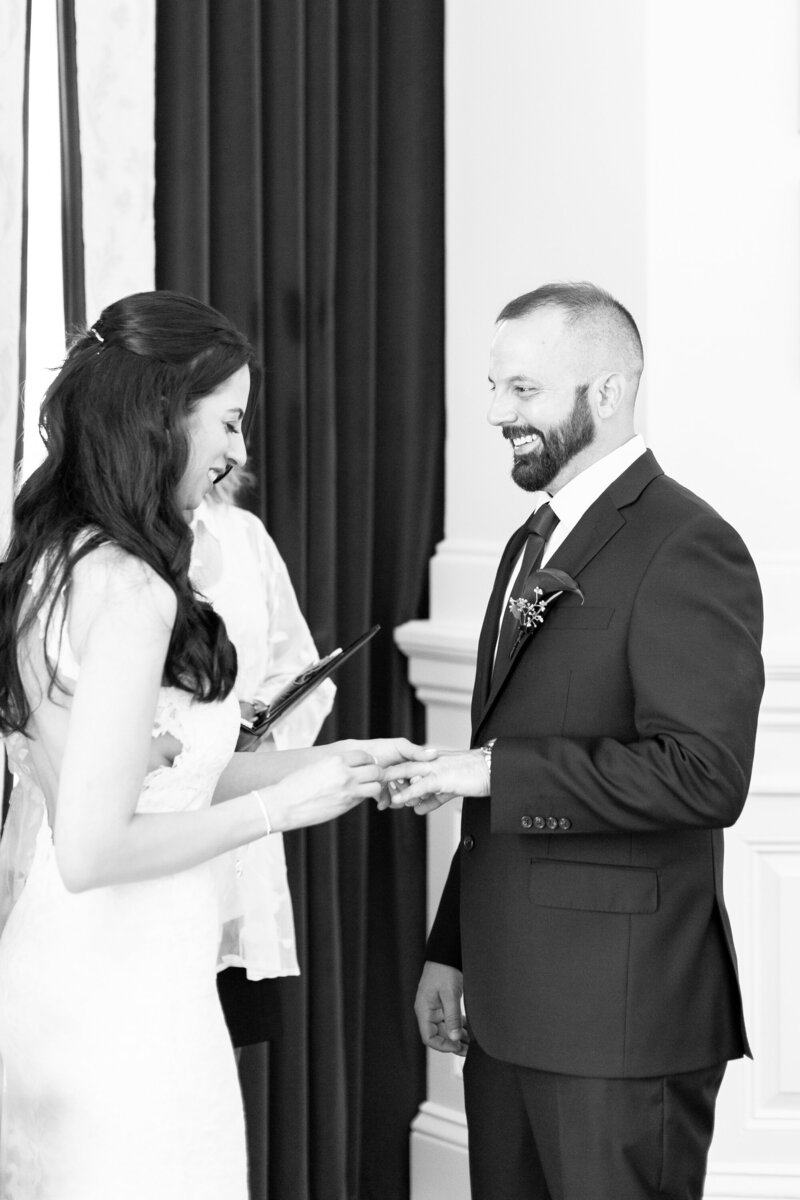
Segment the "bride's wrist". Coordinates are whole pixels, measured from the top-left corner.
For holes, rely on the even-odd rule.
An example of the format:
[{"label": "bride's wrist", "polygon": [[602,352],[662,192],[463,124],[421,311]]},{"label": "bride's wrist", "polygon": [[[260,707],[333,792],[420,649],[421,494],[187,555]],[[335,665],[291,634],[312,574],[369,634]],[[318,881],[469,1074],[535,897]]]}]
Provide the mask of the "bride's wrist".
[{"label": "bride's wrist", "polygon": [[329,744],[326,748],[330,753],[338,755],[357,750],[363,746],[363,743],[354,738],[345,738]]},{"label": "bride's wrist", "polygon": [[258,836],[266,836],[272,833],[282,832],[287,826],[287,806],[281,797],[280,792],[281,784],[269,788],[253,789],[250,794],[256,804],[256,821],[262,831]]}]

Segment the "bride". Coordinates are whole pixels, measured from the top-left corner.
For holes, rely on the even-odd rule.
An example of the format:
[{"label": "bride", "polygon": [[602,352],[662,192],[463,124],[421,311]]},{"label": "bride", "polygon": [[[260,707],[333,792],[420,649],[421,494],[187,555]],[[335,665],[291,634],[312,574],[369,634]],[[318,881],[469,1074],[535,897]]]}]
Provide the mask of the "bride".
[{"label": "bride", "polygon": [[246,459],[241,422],[260,385],[252,347],[224,316],[188,297],[157,291],[130,296],[108,307],[94,326],[77,338],[43,403],[41,422],[48,457],[19,492],[7,560],[0,571],[0,724],[16,781],[0,854],[0,1026],[3,1079],[0,1137],[0,1195],[13,1200],[247,1200],[243,1120],[235,1064],[214,985],[220,922],[213,858],[264,836],[333,819],[381,789],[383,767],[429,753],[399,738],[268,754],[234,754],[239,708],[232,690],[237,661],[223,624],[188,582],[191,536],[185,518],[229,467]]}]

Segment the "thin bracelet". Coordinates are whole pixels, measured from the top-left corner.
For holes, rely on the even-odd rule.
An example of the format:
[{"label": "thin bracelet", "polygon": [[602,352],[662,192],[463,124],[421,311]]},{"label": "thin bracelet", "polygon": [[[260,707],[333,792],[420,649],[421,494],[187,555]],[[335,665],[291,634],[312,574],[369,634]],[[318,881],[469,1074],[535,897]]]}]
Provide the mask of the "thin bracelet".
[{"label": "thin bracelet", "polygon": [[266,828],[266,835],[269,836],[273,831],[271,823],[263,799],[257,790],[252,790],[251,794],[255,796],[257,800],[262,813]]}]

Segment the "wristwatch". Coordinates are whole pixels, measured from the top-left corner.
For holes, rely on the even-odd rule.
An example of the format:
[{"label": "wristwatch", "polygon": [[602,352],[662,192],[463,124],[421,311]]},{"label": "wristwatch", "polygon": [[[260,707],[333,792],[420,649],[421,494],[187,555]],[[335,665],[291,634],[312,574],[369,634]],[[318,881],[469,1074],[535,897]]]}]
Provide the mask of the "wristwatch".
[{"label": "wristwatch", "polygon": [[497,739],[496,738],[492,738],[480,747],[487,769],[489,777],[490,793],[491,791],[491,778],[492,756],[493,748]]}]

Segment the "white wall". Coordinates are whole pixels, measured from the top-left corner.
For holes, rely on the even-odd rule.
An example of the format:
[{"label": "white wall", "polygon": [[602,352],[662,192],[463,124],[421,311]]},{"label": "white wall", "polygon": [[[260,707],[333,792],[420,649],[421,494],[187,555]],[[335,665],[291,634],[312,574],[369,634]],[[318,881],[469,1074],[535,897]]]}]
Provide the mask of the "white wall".
[{"label": "white wall", "polygon": [[[756,1063],[733,1064],[723,1089],[706,1195],[800,1198],[800,978],[796,940],[800,917],[800,623],[795,616],[800,588],[795,413],[799,379],[800,225],[798,76],[800,63],[797,5],[791,0],[498,0],[450,0],[447,7],[447,358],[446,535],[431,565],[431,618],[398,631],[418,693],[427,705],[430,739],[460,745],[469,737],[468,706],[476,635],[501,545],[527,512],[525,496],[508,480],[509,454],[499,434],[486,424],[488,347],[495,315],[506,301],[551,279],[592,279],[610,290],[633,311],[642,331],[647,361],[638,424],[667,471],[710,500],[745,536],[762,574],[768,611],[765,650],[768,679],[751,797],[744,818],[728,837],[727,889],[733,914]],[[460,1080],[451,1060],[431,1056],[429,1094],[412,1137],[413,1200],[451,1200],[468,1195]],[[434,906],[456,836],[457,813],[444,810],[431,821],[429,876]]]},{"label": "white wall", "polygon": [[800,493],[796,441],[800,426],[800,187],[800,135],[798,7],[792,0],[675,0],[649,3],[646,166],[648,203],[647,282],[649,406],[648,432],[665,468],[711,501],[740,530],[757,558],[768,590],[766,656],[773,661],[787,655],[800,662],[800,623],[794,617],[797,607],[787,573],[796,583],[800,558]]},{"label": "white wall", "polygon": [[524,495],[505,483],[511,459],[501,434],[483,424],[489,397],[487,378],[489,340],[494,319],[505,302],[551,279],[596,279],[620,296],[636,314],[643,311],[646,292],[643,253],[645,234],[645,124],[641,105],[631,99],[644,90],[644,5],[634,0],[505,0],[488,6],[479,0],[452,0],[447,6],[446,46],[447,404],[448,414],[446,508],[446,539],[498,539],[528,513]]}]

